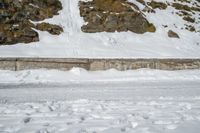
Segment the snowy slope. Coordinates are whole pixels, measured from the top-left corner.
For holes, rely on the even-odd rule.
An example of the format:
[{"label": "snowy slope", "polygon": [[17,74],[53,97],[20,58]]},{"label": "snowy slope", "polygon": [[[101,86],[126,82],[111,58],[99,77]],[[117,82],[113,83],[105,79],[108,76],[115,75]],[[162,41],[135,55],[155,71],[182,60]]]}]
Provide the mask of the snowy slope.
[{"label": "snowy slope", "polygon": [[[79,14],[78,3],[79,0],[61,0],[64,8],[60,13],[61,14],[53,18],[45,21],[57,24],[62,25],[64,29],[64,33],[59,36],[55,36],[51,35],[46,32],[42,32],[38,31],[40,34],[40,42],[33,43],[25,45],[23,44],[19,44],[11,46],[0,46],[0,56],[3,57],[66,57],[80,57],[107,58],[111,57],[115,58],[119,57],[128,58],[170,58],[174,58],[178,57],[183,58],[200,58],[200,33],[190,32],[186,30],[182,30],[180,29],[186,22],[181,19],[178,15],[172,13],[175,9],[169,6],[166,10],[162,10],[156,9],[156,13],[145,14],[150,22],[154,23],[157,29],[156,33],[146,33],[142,35],[130,32],[114,33],[97,33],[93,34],[83,33],[80,29],[84,22],[83,21]],[[173,30],[178,33],[181,39],[168,38],[167,33],[169,29]],[[134,2],[141,8],[143,8],[141,4],[135,2],[135,0],[129,0],[130,2]],[[198,23],[195,28],[199,29],[200,25]],[[161,25],[169,25],[166,29]],[[172,2],[172,0],[167,0],[168,2]],[[198,17],[199,13],[195,16]]]},{"label": "snowy slope", "polygon": [[121,72],[115,70],[92,72],[88,72],[82,69],[75,68],[70,71],[44,70],[33,70],[13,72],[14,71],[0,71],[0,133],[199,133],[200,115],[200,70],[174,71],[165,71],[144,69],[131,71]]}]

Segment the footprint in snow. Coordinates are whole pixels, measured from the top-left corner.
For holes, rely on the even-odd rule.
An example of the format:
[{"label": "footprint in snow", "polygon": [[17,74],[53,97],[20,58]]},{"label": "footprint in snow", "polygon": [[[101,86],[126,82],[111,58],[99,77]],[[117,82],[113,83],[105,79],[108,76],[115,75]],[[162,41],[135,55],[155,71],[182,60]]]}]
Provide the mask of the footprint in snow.
[{"label": "footprint in snow", "polygon": [[31,73],[31,71],[28,71],[22,75],[22,79],[23,77],[24,79],[28,77]]},{"label": "footprint in snow", "polygon": [[44,129],[39,130],[35,133],[50,133],[46,128]]},{"label": "footprint in snow", "polygon": [[80,123],[81,123],[85,121],[85,117],[81,116],[83,117],[80,117]]},{"label": "footprint in snow", "polygon": [[45,123],[45,124],[42,125],[46,127],[50,126],[50,124],[49,123]]},{"label": "footprint in snow", "polygon": [[73,125],[73,122],[68,122],[65,124],[69,125]]},{"label": "footprint in snow", "polygon": [[25,117],[27,118],[24,118],[23,122],[26,124],[30,122],[31,120],[31,118],[29,117]]},{"label": "footprint in snow", "polygon": [[121,132],[126,132],[136,128],[138,125],[138,123],[132,122],[134,123],[130,123],[132,124],[125,127],[122,127],[121,130]]}]

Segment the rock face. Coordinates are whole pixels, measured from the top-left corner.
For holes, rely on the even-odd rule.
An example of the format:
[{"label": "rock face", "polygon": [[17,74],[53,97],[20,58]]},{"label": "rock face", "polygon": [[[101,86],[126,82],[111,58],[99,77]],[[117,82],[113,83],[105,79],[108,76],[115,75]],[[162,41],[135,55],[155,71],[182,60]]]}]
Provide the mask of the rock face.
[{"label": "rock face", "polygon": [[87,24],[82,26],[82,31],[85,32],[89,33],[102,32],[112,32],[119,31],[117,32],[126,31],[132,31],[132,32],[141,34],[147,32],[155,32],[155,28],[153,24],[149,23],[147,20],[140,11],[138,7],[132,3],[128,2],[125,0],[92,0],[94,1],[85,2],[81,1],[79,2],[80,10],[80,14],[83,18],[86,23],[87,21]]},{"label": "rock face", "polygon": [[0,0],[0,45],[14,44],[19,43],[28,43],[32,42],[39,41],[39,37],[37,32],[32,29],[36,28],[43,31],[47,31],[52,34],[59,34],[63,31],[61,27],[55,25],[47,24],[39,24],[36,26],[32,23],[29,21],[41,21],[47,18],[50,18],[54,16],[54,15],[58,15],[58,11],[62,9],[62,4],[58,1],[60,0]]}]

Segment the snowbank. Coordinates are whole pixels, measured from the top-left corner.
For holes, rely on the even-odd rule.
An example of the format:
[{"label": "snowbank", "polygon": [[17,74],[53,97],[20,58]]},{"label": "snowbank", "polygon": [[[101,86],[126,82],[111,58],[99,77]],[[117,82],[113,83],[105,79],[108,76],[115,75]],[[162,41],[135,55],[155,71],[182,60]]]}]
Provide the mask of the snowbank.
[{"label": "snowbank", "polygon": [[112,69],[105,71],[92,71],[94,72],[83,70],[85,69],[78,68],[74,68],[69,71],[49,70],[42,69],[40,70],[34,70],[14,71],[0,70],[0,83],[20,84],[23,83],[58,83],[62,84],[75,83],[89,83],[94,82],[92,83],[114,82],[118,83],[117,82],[148,81],[166,81],[164,80],[171,81],[178,80],[182,81],[187,80],[196,81],[200,81],[200,70],[191,70],[169,71],[158,70],[144,69],[133,70],[123,71],[118,71],[114,69]]}]

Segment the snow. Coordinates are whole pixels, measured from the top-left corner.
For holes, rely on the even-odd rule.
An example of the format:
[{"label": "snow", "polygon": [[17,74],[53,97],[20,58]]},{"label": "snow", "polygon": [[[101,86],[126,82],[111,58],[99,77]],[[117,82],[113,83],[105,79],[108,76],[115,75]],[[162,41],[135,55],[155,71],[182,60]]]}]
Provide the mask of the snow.
[{"label": "snow", "polygon": [[[85,69],[79,68],[74,68],[69,71],[49,70],[44,69],[34,70],[14,71],[4,70],[0,70],[0,83],[14,84],[27,83],[53,83],[55,82],[60,84],[65,83],[74,83],[72,82],[79,83],[84,82],[84,83],[88,82],[91,83],[91,79],[94,79],[94,83],[100,82],[100,83],[105,81],[107,82],[134,81],[143,81],[141,80],[150,81],[161,81],[170,80],[168,81],[181,80],[194,80],[199,81],[200,79],[200,70],[190,70],[168,71],[159,70],[147,69],[131,70],[123,71],[118,71],[114,69],[112,69],[105,71],[86,71]],[[4,78],[7,77],[9,78]]]},{"label": "snow", "polygon": [[[162,10],[156,9],[156,13],[147,13],[145,14],[149,21],[155,24],[157,29],[156,33],[146,33],[142,35],[129,32],[113,33],[96,33],[90,34],[81,32],[81,27],[84,23],[82,19],[79,14],[78,3],[79,0],[61,0],[64,8],[60,13],[60,15],[53,17],[55,18],[44,20],[54,24],[62,25],[64,29],[64,33],[59,36],[50,35],[46,32],[38,31],[40,35],[40,42],[33,43],[25,45],[26,44],[19,44],[11,46],[0,46],[0,57],[52,57],[68,58],[66,57],[75,58],[132,58],[200,58],[200,36],[199,32],[190,32],[186,30],[181,30],[181,27],[188,23],[184,21],[177,15],[171,13],[175,12],[175,9],[171,7],[168,7],[167,10]],[[181,39],[168,38],[167,31],[171,29],[178,33]],[[193,25],[199,30],[199,23]],[[196,18],[197,20],[200,12],[196,12]],[[142,5],[137,2],[137,6],[138,4],[141,9]],[[165,28],[161,25],[169,25]],[[132,0],[128,1],[136,3],[136,2]],[[172,2],[172,0],[167,0],[168,2]]]},{"label": "snow", "polygon": [[47,70],[43,69],[39,70],[27,70],[18,72],[1,70],[0,73],[0,132],[3,133],[87,133],[119,133],[123,132],[130,133],[198,133],[200,129],[199,127],[200,121],[200,70],[163,71],[159,70],[141,69],[122,72],[115,70],[89,72],[80,68],[74,68],[69,71]]},{"label": "snow", "polygon": [[[99,71],[89,72],[80,68],[74,68],[69,71],[49,70],[48,69],[16,71],[0,70],[0,133],[119,133],[123,132],[128,133],[199,133],[200,129],[200,70],[163,71],[147,69],[131,70],[122,72],[112,69],[105,71]],[[57,57],[64,58],[68,57],[73,58],[139,58],[200,58],[200,33],[193,33],[180,29],[185,23],[182,19],[171,13],[175,10],[169,6],[166,11],[156,10],[156,14],[151,13],[146,15],[149,21],[154,23],[157,29],[156,33],[146,33],[142,35],[129,32],[115,33],[101,33],[89,34],[81,32],[80,28],[84,23],[79,14],[78,5],[78,0],[61,0],[64,8],[59,15],[45,21],[63,26],[65,32],[58,36],[54,36],[44,32],[38,31],[40,35],[40,42],[28,44],[19,44],[11,46],[0,46],[0,57]],[[167,37],[167,32],[170,28],[179,34],[181,39],[173,39]],[[168,25],[168,28],[162,28],[163,23]],[[199,28],[200,24],[195,24],[196,28]],[[142,5],[136,4],[142,9]],[[165,0],[171,3],[172,0]],[[135,2],[133,0],[128,1]]]}]

